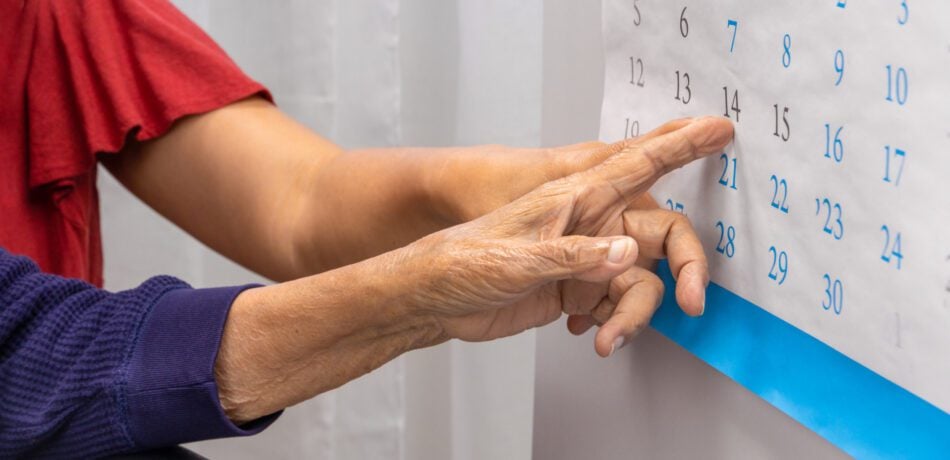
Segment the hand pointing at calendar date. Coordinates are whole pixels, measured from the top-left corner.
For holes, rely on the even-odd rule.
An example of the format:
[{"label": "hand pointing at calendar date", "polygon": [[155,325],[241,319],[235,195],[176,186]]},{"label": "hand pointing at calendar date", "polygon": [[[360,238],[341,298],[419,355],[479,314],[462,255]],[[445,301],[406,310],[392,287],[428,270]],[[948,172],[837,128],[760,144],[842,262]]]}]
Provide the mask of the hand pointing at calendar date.
[{"label": "hand pointing at calendar date", "polygon": [[[340,385],[409,350],[434,345],[453,338],[469,341],[484,341],[512,335],[550,323],[568,312],[571,331],[579,332],[596,324],[601,325],[594,342],[598,355],[608,356],[645,326],[662,299],[663,285],[650,269],[655,259],[668,258],[677,283],[676,297],[683,310],[692,316],[703,313],[708,272],[702,245],[684,216],[663,209],[632,209],[659,177],[705,155],[721,152],[733,136],[730,121],[712,117],[672,122],[645,136],[603,147],[602,162],[590,168],[546,183],[510,203],[472,221],[431,234],[407,246],[327,273],[281,284],[245,291],[236,299],[229,318],[217,364],[221,401],[233,420],[251,420]],[[251,347],[240,339],[248,336],[259,337]],[[327,363],[337,363],[335,372],[327,372]],[[285,333],[303,327],[307,334]]]}]

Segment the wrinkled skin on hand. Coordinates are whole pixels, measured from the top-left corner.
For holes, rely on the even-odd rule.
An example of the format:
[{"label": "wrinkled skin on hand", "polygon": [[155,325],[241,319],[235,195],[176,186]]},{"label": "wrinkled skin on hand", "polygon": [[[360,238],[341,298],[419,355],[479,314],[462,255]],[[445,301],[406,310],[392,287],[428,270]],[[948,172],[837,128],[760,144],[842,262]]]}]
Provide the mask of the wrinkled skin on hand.
[{"label": "wrinkled skin on hand", "polygon": [[[393,254],[397,259],[392,261],[412,273],[413,303],[436,319],[447,336],[469,341],[491,340],[550,323],[567,312],[571,331],[579,334],[596,324],[601,325],[595,339],[595,351],[606,357],[646,325],[662,299],[663,284],[651,270],[655,260],[667,257],[677,282],[676,297],[681,308],[689,315],[702,314],[709,271],[700,242],[685,216],[658,208],[646,192],[659,177],[700,157],[722,151],[732,137],[732,126],[727,120],[711,117],[672,122],[645,136],[605,147],[592,157],[600,162],[586,170],[548,182],[506,205],[472,221],[432,234]],[[591,154],[578,154],[578,161],[591,161]]]}]

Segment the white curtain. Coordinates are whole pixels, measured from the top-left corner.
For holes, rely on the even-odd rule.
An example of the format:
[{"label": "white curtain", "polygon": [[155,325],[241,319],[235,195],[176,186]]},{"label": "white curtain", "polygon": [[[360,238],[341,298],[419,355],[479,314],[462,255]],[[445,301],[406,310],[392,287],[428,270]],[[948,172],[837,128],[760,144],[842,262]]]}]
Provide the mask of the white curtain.
[{"label": "white curtain", "polygon": [[[400,145],[449,145],[491,143],[537,146],[541,130],[542,0],[521,1],[367,0],[356,2],[325,0],[174,0],[175,4],[200,25],[251,75],[272,90],[279,106],[302,123],[346,147]],[[189,447],[211,458],[462,459],[530,457],[534,362],[534,335],[529,334],[489,344],[452,343],[406,355],[362,378],[287,411],[267,432],[252,438],[195,443]],[[105,172],[100,172],[107,289],[129,288],[156,274],[172,274],[200,287],[266,281],[213,253],[133,198]]]}]

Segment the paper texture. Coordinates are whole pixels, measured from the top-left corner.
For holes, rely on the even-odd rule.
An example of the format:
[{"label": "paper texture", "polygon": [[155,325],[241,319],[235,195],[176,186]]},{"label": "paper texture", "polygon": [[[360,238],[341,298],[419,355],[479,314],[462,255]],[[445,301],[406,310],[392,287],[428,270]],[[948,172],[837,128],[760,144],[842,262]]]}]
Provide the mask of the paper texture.
[{"label": "paper texture", "polygon": [[950,169],[950,4],[938,1],[838,2],[769,2],[735,1],[667,3],[656,0],[605,0],[606,83],[600,139],[610,141],[640,134],[678,116],[727,115],[735,122],[736,141],[724,152],[670,174],[652,189],[656,200],[688,215],[703,240],[713,281],[786,321],[948,413],[950,407],[950,249],[950,185],[946,179]]}]

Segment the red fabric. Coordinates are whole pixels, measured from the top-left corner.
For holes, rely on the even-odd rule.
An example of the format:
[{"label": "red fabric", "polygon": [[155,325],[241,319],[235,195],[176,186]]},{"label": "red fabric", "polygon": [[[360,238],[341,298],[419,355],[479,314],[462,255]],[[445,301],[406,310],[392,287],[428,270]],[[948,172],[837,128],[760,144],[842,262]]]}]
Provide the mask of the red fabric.
[{"label": "red fabric", "polygon": [[270,97],[262,86],[247,77],[205,33],[165,0],[0,0],[0,246],[35,259],[44,271],[102,284],[102,262],[96,177],[96,154],[119,152],[129,135],[144,141],[164,134],[178,117],[209,111],[257,93]]}]

